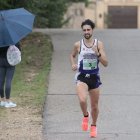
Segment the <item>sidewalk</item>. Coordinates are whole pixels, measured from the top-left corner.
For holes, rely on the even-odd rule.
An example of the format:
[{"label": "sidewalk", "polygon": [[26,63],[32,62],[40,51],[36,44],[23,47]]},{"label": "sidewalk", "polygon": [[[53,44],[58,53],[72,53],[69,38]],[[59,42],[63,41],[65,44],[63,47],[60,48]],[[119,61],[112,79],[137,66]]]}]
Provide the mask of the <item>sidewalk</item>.
[{"label": "sidewalk", "polygon": [[[139,40],[140,30],[96,30],[95,34],[100,40],[104,42],[106,52],[108,57],[109,63],[108,69],[101,66],[101,79],[103,84],[101,88],[100,105],[100,112],[98,120],[98,137],[93,139],[100,140],[139,140],[140,134],[140,108],[139,110],[140,102],[140,88],[139,84],[140,74],[140,60],[139,62],[140,55],[140,51]],[[89,132],[81,132],[81,122],[82,114],[79,105],[78,99],[75,93],[74,84],[74,73],[71,69],[69,61],[69,55],[75,41],[78,41],[82,36],[80,31],[70,30],[43,30],[41,31],[51,35],[53,41],[54,49],[51,72],[50,75],[49,86],[47,98],[44,113],[43,130],[44,140],[90,140]]]}]

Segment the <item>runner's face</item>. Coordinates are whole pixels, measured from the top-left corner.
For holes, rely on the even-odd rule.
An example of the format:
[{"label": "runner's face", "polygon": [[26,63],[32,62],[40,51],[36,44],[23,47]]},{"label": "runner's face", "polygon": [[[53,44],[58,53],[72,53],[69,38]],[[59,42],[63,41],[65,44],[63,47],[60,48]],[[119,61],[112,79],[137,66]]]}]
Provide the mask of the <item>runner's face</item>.
[{"label": "runner's face", "polygon": [[86,39],[90,39],[92,37],[93,31],[93,30],[90,25],[84,25],[82,29],[83,31],[83,35]]}]

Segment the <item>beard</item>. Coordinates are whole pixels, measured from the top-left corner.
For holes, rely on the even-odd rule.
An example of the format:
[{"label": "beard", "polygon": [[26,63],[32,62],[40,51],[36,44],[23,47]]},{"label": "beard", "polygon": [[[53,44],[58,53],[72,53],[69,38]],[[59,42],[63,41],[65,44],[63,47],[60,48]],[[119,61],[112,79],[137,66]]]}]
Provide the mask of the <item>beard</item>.
[{"label": "beard", "polygon": [[85,39],[89,39],[93,36],[91,34],[84,34]]}]

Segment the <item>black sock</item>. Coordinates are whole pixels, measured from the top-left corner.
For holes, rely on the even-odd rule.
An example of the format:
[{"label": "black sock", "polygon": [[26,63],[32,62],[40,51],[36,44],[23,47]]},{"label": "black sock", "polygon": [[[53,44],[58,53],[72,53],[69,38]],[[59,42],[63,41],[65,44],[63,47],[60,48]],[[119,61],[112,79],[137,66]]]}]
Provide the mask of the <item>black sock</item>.
[{"label": "black sock", "polygon": [[91,126],[95,126],[96,128],[96,125],[91,124]]},{"label": "black sock", "polygon": [[88,115],[84,115],[84,117],[88,117],[89,115],[87,111],[87,113]]}]

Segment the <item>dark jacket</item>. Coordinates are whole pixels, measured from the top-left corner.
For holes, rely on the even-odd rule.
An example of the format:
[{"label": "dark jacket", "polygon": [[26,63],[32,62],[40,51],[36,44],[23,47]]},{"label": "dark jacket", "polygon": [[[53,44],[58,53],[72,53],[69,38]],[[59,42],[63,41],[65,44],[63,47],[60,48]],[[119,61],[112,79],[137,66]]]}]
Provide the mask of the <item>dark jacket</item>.
[{"label": "dark jacket", "polygon": [[[10,46],[6,46],[4,47],[0,47],[0,58],[3,57],[1,58],[6,58],[7,56],[7,51],[9,47]],[[18,43],[14,45],[19,48],[19,49],[21,52],[20,43]]]}]

